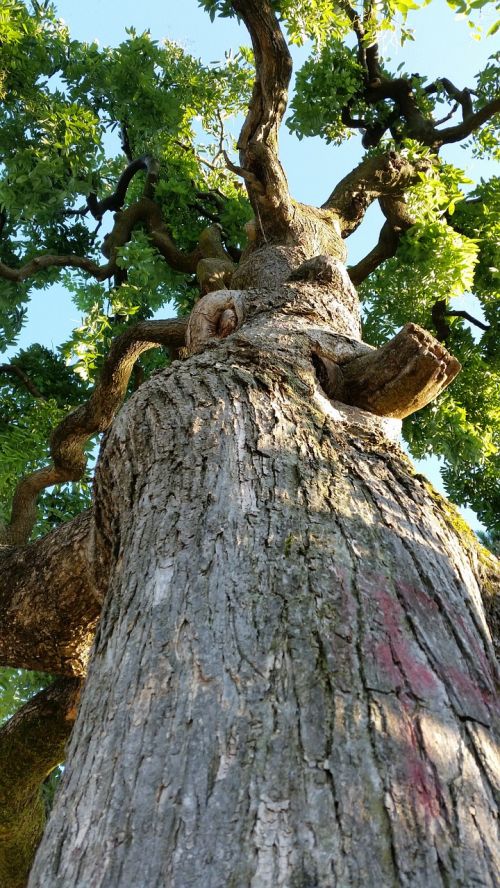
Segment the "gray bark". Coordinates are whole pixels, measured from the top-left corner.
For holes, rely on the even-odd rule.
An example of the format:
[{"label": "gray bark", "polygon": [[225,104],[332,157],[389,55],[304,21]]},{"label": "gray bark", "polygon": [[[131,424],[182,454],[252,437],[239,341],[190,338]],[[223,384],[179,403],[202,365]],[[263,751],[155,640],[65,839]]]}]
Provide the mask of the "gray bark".
[{"label": "gray bark", "polygon": [[246,292],[246,324],[228,338],[146,382],[119,415],[102,451],[96,487],[97,575],[108,590],[61,790],[31,875],[30,888],[223,888],[355,888],[363,886],[495,886],[500,869],[495,829],[495,742],[498,732],[494,658],[480,600],[477,570],[438,502],[418,479],[394,440],[399,424],[328,399],[317,381],[311,356],[320,338],[337,336],[340,351],[359,348],[356,312],[343,306],[353,293],[333,293],[325,283],[297,282],[271,290]]}]

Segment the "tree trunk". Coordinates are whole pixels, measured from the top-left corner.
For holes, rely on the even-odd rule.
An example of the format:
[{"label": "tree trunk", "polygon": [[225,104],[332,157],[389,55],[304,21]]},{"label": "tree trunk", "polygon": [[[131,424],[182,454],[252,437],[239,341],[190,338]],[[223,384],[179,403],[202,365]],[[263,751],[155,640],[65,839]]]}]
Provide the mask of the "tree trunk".
[{"label": "tree trunk", "polygon": [[145,383],[120,413],[102,451],[96,489],[97,538],[96,571],[109,587],[61,790],[31,875],[30,888],[167,888],[355,888],[363,886],[495,886],[500,867],[495,857],[495,665],[481,605],[478,574],[438,498],[420,481],[394,441],[399,423],[328,399],[315,376],[314,343],[336,329],[354,349],[358,322],[324,284],[300,281],[274,290],[247,292],[247,321],[241,330]]}]

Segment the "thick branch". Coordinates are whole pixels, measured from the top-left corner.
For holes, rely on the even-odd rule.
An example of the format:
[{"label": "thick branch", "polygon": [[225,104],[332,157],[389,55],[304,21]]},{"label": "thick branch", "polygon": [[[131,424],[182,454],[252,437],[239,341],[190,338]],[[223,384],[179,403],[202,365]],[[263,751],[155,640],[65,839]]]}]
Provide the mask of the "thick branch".
[{"label": "thick branch", "polygon": [[82,477],[86,466],[85,443],[92,436],[107,429],[123,399],[134,363],[142,352],[161,345],[176,348],[183,344],[187,322],[183,320],[158,320],[141,322],[128,330],[114,341],[98,381],[89,400],[66,417],[54,431],[51,441],[51,452],[53,464],[29,475],[18,484],[13,500],[11,521],[4,533],[3,543],[7,545],[21,545],[27,541],[36,519],[36,501],[41,490],[54,484],[77,480]]},{"label": "thick branch", "polygon": [[0,665],[37,670],[54,674],[80,676],[85,674],[88,654],[99,615],[104,590],[100,590],[95,586],[92,557],[92,541],[93,521],[91,511],[86,512],[25,547],[0,549]]},{"label": "thick branch", "polygon": [[25,888],[33,858],[42,834],[46,818],[44,802],[41,791],[41,784],[54,768],[63,761],[67,741],[75,719],[77,702],[80,689],[80,681],[75,679],[61,679],[31,699],[0,730],[0,883],[3,888]]},{"label": "thick branch", "polygon": [[439,393],[450,384],[461,368],[459,362],[453,357],[426,331],[414,324],[407,324],[395,337],[383,346],[342,366],[344,401],[381,416],[403,418],[417,411],[436,398]]},{"label": "thick branch", "polygon": [[316,353],[315,363],[320,381],[329,397],[363,409],[377,415],[401,419],[422,408],[450,384],[461,368],[459,362],[447,352],[445,348],[426,331],[414,324],[407,324],[395,337],[379,349],[370,349],[354,359],[339,360],[334,348],[330,356],[324,347]]},{"label": "thick branch", "polygon": [[232,6],[245,23],[251,38],[255,59],[256,75],[248,113],[239,137],[240,165],[241,174],[245,180],[250,199],[265,239],[283,236],[294,213],[284,172],[278,158],[278,130],[287,104],[288,88],[292,70],[292,60],[287,45],[269,0],[233,0]]},{"label": "thick branch", "polygon": [[339,182],[322,208],[333,210],[338,215],[344,238],[354,232],[361,222],[368,208],[375,199],[387,197],[398,197],[405,189],[418,180],[418,173],[429,169],[430,161],[423,160],[417,164],[412,164],[405,158],[393,152],[382,156],[368,157]]}]

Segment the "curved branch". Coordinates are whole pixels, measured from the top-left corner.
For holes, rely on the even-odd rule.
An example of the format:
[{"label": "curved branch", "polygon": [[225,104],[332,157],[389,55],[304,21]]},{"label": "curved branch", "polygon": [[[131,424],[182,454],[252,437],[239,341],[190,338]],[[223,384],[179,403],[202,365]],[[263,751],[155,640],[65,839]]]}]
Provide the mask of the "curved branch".
[{"label": "curved branch", "polygon": [[121,209],[125,201],[127,191],[130,183],[137,172],[144,170],[148,173],[143,195],[146,196],[146,191],[150,197],[150,192],[157,179],[159,170],[159,164],[151,155],[145,155],[132,161],[126,168],[120,177],[113,193],[101,201],[98,201],[96,193],[91,192],[87,198],[87,208],[96,220],[101,221],[105,212],[110,210],[117,211]]},{"label": "curved branch", "polygon": [[167,320],[144,321],[129,329],[114,341],[103,367],[102,372],[89,400],[62,420],[53,433],[51,440],[51,452],[53,464],[37,471],[26,477],[18,484],[13,499],[11,522],[3,532],[3,545],[22,545],[27,541],[36,520],[36,504],[39,493],[48,486],[80,479],[86,469],[85,443],[91,436],[108,428],[125,394],[133,366],[140,354],[149,349],[162,346],[177,348],[184,343],[187,320]]},{"label": "curved branch", "polygon": [[29,700],[0,730],[0,883],[3,888],[24,888],[46,819],[45,806],[41,790],[42,783],[54,768],[63,761],[67,742],[76,716],[76,709],[81,683],[75,679],[61,679]]},{"label": "curved branch", "polygon": [[135,203],[116,214],[113,229],[105,236],[102,251],[108,261],[106,265],[100,266],[88,257],[45,255],[36,257],[17,269],[11,268],[0,262],[0,277],[19,283],[44,269],[56,267],[68,267],[79,268],[93,276],[99,281],[108,279],[118,272],[117,259],[118,249],[128,242],[136,225],[143,223],[147,228],[153,243],[171,268],[180,272],[195,273],[198,261],[206,257],[218,257],[228,259],[222,243],[220,227],[212,226],[201,233],[199,244],[188,253],[178,248],[173,240],[167,227],[163,220],[160,207],[148,197],[143,197]]},{"label": "curved branch", "polygon": [[361,260],[355,265],[348,268],[348,273],[352,282],[356,287],[360,284],[378,267],[385,261],[395,255],[400,239],[400,232],[396,232],[390,223],[386,221],[380,231],[379,240],[373,249]]},{"label": "curved branch", "polygon": [[43,398],[43,396],[39,390],[24,372],[21,368],[13,364],[2,364],[0,367],[0,372],[8,375],[15,376],[35,398]]},{"label": "curved branch", "polygon": [[414,221],[403,199],[392,197],[379,198],[379,204],[387,220],[381,228],[378,242],[368,254],[354,266],[349,268],[348,272],[353,284],[358,285],[364,281],[371,273],[385,261],[395,255],[400,241],[401,235],[413,225]]},{"label": "curved branch", "polygon": [[19,283],[48,268],[63,268],[67,267],[78,268],[88,273],[99,281],[104,281],[113,275],[115,268],[114,263],[109,262],[105,265],[101,266],[89,258],[71,255],[67,256],[62,256],[50,254],[44,254],[30,260],[19,268],[12,268],[0,261],[0,277],[13,282]]},{"label": "curved branch", "polygon": [[359,165],[340,181],[322,208],[331,210],[338,214],[343,237],[352,234],[360,224],[368,208],[377,198],[396,197],[402,194],[406,188],[418,180],[418,173],[429,169],[432,161],[423,159],[417,163],[411,163],[405,158],[393,151],[385,155],[365,158]]}]

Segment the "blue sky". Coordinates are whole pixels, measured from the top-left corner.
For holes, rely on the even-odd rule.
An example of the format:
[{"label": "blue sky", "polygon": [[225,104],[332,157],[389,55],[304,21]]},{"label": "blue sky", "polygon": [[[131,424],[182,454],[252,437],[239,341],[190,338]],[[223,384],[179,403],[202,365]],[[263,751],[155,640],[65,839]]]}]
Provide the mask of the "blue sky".
[{"label": "blue sky", "polygon": [[[55,0],[58,13],[69,26],[73,37],[80,40],[98,40],[101,45],[115,45],[126,39],[125,28],[131,26],[140,32],[149,29],[154,39],[168,38],[181,44],[186,50],[208,62],[223,59],[224,51],[249,41],[245,30],[233,20],[217,20],[213,25],[195,0],[161,0],[122,0],[118,3],[101,0]],[[408,24],[415,28],[416,40],[401,49],[394,35],[387,35],[383,52],[395,68],[404,58],[408,65],[407,70],[434,77],[447,76],[460,87],[473,85],[475,74],[494,50],[493,39],[474,40],[465,20],[459,21],[442,0],[435,1],[409,19]],[[359,143],[354,138],[341,148],[329,146],[319,139],[310,139],[300,142],[283,127],[281,139],[281,158],[288,176],[292,194],[297,200],[318,205],[324,201],[334,186],[360,159]],[[34,340],[56,348],[80,321],[78,313],[61,287],[54,287],[50,290],[35,293],[31,303],[28,323],[23,331],[19,345],[25,346]],[[349,261],[354,262],[368,251],[378,238],[379,212],[373,207],[359,231],[349,242]],[[444,157],[465,169],[473,180],[492,171],[469,158],[460,147],[451,145]],[[434,460],[418,467],[441,489],[437,464]],[[307,49],[293,49],[295,70],[307,57]],[[473,526],[478,526],[474,513],[465,509],[464,514]]]}]

